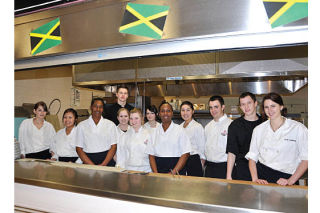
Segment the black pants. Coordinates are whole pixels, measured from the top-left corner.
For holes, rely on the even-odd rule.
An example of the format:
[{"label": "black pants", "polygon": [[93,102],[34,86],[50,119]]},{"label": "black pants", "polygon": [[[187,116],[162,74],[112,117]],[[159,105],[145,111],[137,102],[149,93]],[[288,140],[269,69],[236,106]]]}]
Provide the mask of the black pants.
[{"label": "black pants", "polygon": [[249,168],[248,162],[244,161],[237,161],[235,165],[232,174],[232,178],[235,180],[241,180],[252,181],[251,176]]},{"label": "black pants", "polygon": [[205,177],[217,178],[226,179],[227,166],[227,162],[216,163],[208,161],[206,161]]},{"label": "black pants", "polygon": [[59,157],[58,160],[62,162],[70,162],[70,161],[74,163],[78,158],[79,157]]},{"label": "black pants", "polygon": [[[156,157],[155,155],[156,166],[157,164],[157,169],[159,173],[168,173],[172,171],[170,170],[173,170],[179,160],[180,157]],[[180,176],[181,175],[186,175],[186,166],[179,171]]]},{"label": "black pants", "polygon": [[196,155],[190,155],[187,161],[186,165],[187,175],[190,176],[194,176],[203,177],[203,172],[200,157],[197,153]]},{"label": "black pants", "polygon": [[[259,162],[256,165],[257,168],[258,178],[261,179],[268,181],[270,183],[275,183],[281,178],[289,179],[292,175],[290,174],[284,173],[273,169]],[[294,184],[297,185],[298,185],[298,181]]]},{"label": "black pants", "polygon": [[[109,150],[105,151],[96,153],[86,153],[86,154],[95,165],[98,165],[102,163],[105,159],[107,155]],[[115,166],[115,162],[112,158],[107,165],[108,166],[113,167]]]},{"label": "black pants", "polygon": [[50,159],[51,157],[51,152],[50,154],[49,149],[39,152],[33,153],[30,153],[25,155],[26,158],[43,159],[46,160],[46,159]]}]

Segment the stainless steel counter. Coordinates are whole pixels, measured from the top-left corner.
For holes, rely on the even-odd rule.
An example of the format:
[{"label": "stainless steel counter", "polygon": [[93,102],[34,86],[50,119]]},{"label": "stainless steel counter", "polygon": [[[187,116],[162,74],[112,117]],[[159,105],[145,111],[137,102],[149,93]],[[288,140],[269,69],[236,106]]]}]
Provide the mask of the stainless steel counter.
[{"label": "stainless steel counter", "polygon": [[254,212],[258,210],[274,211],[279,212],[308,212],[308,192],[306,188],[296,187],[265,186],[261,185],[243,184],[226,182],[205,178],[190,178],[166,176],[161,175],[157,176],[141,174],[132,174],[113,168],[102,167],[82,165],[77,164],[52,162],[36,160],[22,161],[15,161],[15,182],[54,189],[128,201],[190,210],[210,212]]}]

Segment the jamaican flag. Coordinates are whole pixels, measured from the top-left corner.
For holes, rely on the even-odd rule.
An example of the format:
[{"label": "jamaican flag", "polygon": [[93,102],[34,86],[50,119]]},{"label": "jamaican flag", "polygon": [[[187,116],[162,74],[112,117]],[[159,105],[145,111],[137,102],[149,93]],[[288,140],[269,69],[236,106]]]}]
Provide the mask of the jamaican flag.
[{"label": "jamaican flag", "polygon": [[269,19],[269,21],[272,27],[273,28],[293,22],[306,17],[308,16],[308,0],[263,0],[264,5]]},{"label": "jamaican flag", "polygon": [[30,33],[31,49],[31,54],[34,55],[50,48],[58,45],[62,43],[60,33],[60,19],[58,18],[34,30]]},{"label": "jamaican flag", "polygon": [[169,9],[169,6],[165,6],[153,5],[142,4],[128,3],[125,11],[121,26],[118,31],[121,33],[131,34],[135,35],[148,37],[156,39],[161,39],[163,34],[163,30],[168,13]]}]

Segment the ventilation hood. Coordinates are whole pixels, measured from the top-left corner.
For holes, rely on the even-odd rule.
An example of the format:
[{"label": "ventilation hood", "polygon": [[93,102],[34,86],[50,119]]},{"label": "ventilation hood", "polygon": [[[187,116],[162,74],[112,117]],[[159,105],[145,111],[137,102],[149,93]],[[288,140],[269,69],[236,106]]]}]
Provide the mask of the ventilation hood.
[{"label": "ventilation hood", "polygon": [[[142,95],[155,96],[197,96],[217,94],[226,95],[235,95],[245,91],[250,91],[257,94],[262,94],[272,91],[276,91],[280,93],[293,93],[307,84],[308,70],[308,19],[305,18],[283,26],[272,29],[270,25],[262,0],[230,0],[226,1],[212,0],[137,0],[132,3],[165,5],[170,7],[163,32],[162,40],[155,40],[140,36],[125,34],[119,32],[126,5],[131,1],[123,0],[92,0],[68,7],[54,9],[15,18],[15,71],[47,67],[73,65],[73,85],[83,87],[108,90],[123,82],[137,91]],[[62,44],[42,52],[35,56],[31,56],[29,32],[58,17],[60,18],[60,24]]]},{"label": "ventilation hood", "polygon": [[141,95],[152,96],[209,96],[213,94],[230,95],[238,95],[245,91],[249,91],[255,94],[264,94],[274,91],[284,94],[294,93],[307,84],[308,72],[308,59],[307,55],[308,49],[306,45],[298,46],[244,50],[236,50],[194,53],[127,59],[116,60],[105,62],[93,63],[77,65],[73,65],[73,84],[77,86],[82,86],[97,89],[103,89],[107,91],[114,91],[113,86],[124,83],[133,88],[138,88]]}]

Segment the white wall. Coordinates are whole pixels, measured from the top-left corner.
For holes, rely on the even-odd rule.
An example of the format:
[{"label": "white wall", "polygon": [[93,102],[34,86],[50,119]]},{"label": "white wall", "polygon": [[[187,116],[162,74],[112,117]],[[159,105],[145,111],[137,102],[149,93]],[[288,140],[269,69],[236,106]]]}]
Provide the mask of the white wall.
[{"label": "white wall", "polygon": [[[15,99],[14,97],[15,103],[14,101],[15,106],[20,106],[24,103],[35,103],[39,101],[44,101],[48,106],[52,100],[56,98],[60,99],[61,103],[61,108],[58,116],[60,123],[61,128],[62,126],[62,117],[63,111],[71,106],[71,88],[73,88],[72,83],[72,77],[62,77],[58,78],[49,78],[33,79],[15,80],[14,84],[15,92],[14,90]],[[105,95],[104,91],[100,91],[85,89],[80,88],[80,106],[74,107],[72,108],[79,109],[89,109],[92,96],[99,96],[103,97]]]}]

